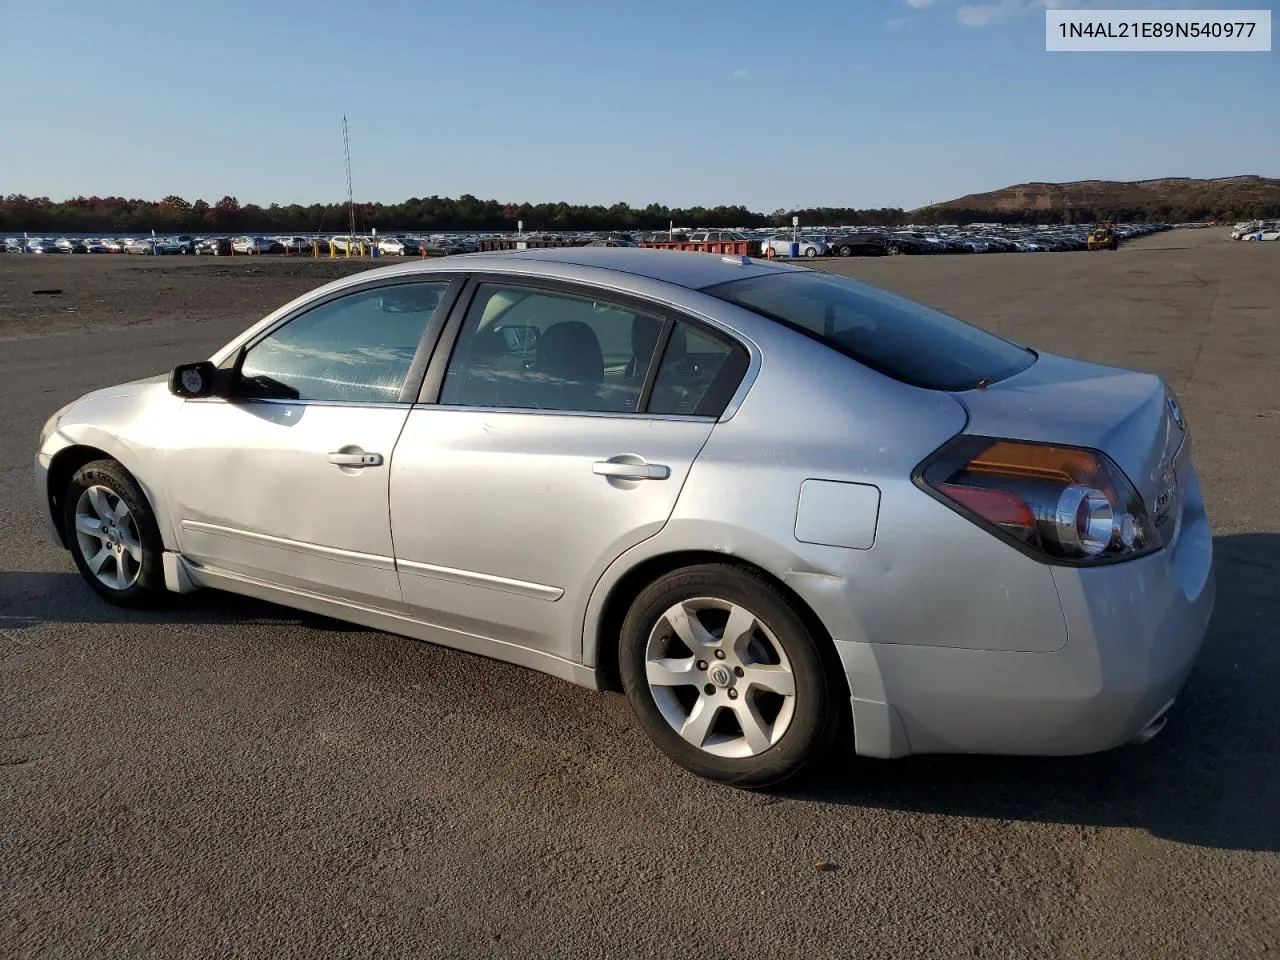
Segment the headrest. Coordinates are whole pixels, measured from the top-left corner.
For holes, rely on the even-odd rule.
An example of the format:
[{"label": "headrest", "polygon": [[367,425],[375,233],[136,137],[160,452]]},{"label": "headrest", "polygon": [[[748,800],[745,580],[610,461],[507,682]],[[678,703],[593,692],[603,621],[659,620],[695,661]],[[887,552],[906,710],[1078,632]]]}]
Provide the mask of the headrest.
[{"label": "headrest", "polygon": [[564,321],[552,325],[543,332],[537,346],[536,366],[539,371],[555,378],[589,384],[594,386],[602,383],[604,378],[604,358],[598,339],[593,329],[586,323],[579,321]]}]

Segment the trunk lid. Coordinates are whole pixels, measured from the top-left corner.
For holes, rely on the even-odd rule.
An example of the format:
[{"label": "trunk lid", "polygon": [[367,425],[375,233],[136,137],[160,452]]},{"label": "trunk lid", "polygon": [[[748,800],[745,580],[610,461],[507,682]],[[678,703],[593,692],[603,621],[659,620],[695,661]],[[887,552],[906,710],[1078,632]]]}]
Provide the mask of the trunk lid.
[{"label": "trunk lid", "polygon": [[970,412],[965,434],[1089,447],[1106,453],[1127,475],[1167,538],[1166,523],[1175,517],[1187,448],[1183,441],[1187,429],[1171,393],[1160,377],[1041,352],[1037,361],[1020,373],[984,388],[952,394]]}]

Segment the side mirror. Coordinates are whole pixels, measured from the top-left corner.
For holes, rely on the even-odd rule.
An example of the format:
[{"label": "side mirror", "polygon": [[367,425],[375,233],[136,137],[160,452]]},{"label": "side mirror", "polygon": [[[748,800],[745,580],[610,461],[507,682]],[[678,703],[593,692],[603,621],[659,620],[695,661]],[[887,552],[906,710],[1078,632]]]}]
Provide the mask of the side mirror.
[{"label": "side mirror", "polygon": [[509,351],[513,352],[528,351],[536,349],[540,330],[536,326],[528,325],[511,325],[501,327],[499,331],[505,339]]},{"label": "side mirror", "polygon": [[216,368],[210,360],[176,366],[171,373],[168,384],[170,392],[182,398],[195,398],[211,396],[213,393]]}]

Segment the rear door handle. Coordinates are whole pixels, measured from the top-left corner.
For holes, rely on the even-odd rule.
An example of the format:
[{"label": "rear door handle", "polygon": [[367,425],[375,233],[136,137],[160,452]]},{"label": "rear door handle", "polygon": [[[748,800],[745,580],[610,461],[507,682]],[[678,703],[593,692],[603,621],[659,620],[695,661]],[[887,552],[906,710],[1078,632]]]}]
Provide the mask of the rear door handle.
[{"label": "rear door handle", "polygon": [[353,453],[333,452],[328,455],[328,462],[335,465],[355,467],[378,466],[383,464],[383,455],[376,453]]},{"label": "rear door handle", "polygon": [[634,463],[606,460],[593,463],[593,473],[607,477],[631,480],[664,480],[670,477],[671,471],[667,465],[647,463]]}]

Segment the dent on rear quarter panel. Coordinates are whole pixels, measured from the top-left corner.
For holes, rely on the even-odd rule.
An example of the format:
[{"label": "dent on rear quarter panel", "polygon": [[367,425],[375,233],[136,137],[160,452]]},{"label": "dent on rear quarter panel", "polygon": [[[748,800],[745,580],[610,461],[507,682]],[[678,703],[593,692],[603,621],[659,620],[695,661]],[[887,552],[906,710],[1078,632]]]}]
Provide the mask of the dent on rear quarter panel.
[{"label": "dent on rear quarter panel", "polygon": [[[965,427],[966,411],[947,394],[910,387],[882,377],[817,344],[781,330],[791,341],[780,346],[762,344],[765,360],[759,378],[733,419],[717,425],[690,473],[668,525],[647,546],[657,552],[702,540],[695,548],[723,551],[759,564],[791,586],[812,607],[837,640],[1011,651],[1053,652],[1067,643],[1061,606],[1049,568],[1025,556],[916,488],[910,478],[914,466]],[[807,479],[871,485],[880,490],[873,546],[861,550],[800,541],[795,532],[802,487]]]}]

